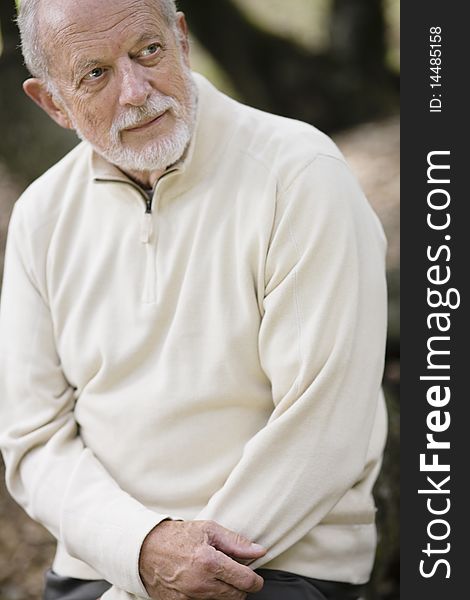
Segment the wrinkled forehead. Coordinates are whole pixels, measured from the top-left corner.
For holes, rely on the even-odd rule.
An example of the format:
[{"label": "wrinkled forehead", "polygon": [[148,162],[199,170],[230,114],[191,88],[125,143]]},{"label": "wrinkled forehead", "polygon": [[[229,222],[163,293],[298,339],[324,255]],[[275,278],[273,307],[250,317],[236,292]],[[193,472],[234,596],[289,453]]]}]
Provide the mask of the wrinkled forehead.
[{"label": "wrinkled forehead", "polygon": [[128,18],[150,17],[164,26],[166,24],[160,0],[43,0],[40,4],[40,21],[47,30],[56,30],[65,32],[70,31],[83,31],[100,29],[100,24],[106,24],[111,27]]},{"label": "wrinkled forehead", "polygon": [[41,30],[41,38],[45,45],[52,71],[59,66],[61,71],[67,67],[67,63],[78,55],[106,50],[110,52],[118,50],[126,41],[143,34],[149,34],[153,32],[161,37],[168,36],[169,27],[161,10],[159,0],[48,0],[42,2],[39,23]]}]

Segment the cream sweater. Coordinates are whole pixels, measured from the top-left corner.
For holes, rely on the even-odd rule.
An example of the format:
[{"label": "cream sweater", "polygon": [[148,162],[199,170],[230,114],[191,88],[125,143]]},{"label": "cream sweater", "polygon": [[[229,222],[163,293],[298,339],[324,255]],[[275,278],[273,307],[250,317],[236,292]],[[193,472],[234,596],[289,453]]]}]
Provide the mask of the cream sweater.
[{"label": "cream sweater", "polygon": [[152,212],[146,214],[145,193],[83,143],[30,186],[16,205],[9,230],[0,321],[0,441],[7,469],[7,486],[16,500],[59,539],[54,568],[60,574],[83,578],[105,578],[115,585],[103,598],[147,597],[138,573],[139,549],[146,534],[163,518],[212,519],[267,547],[269,553],[251,566],[290,570],[311,577],[359,583],[368,579],[375,551],[374,503],[370,492],[379,469],[386,428],[384,405],[380,391],[386,328],[384,260],[384,238],[381,227],[334,143],[312,126],[249,109],[221,94],[200,76],[195,76],[200,90],[197,129],[184,160],[162,177],[154,190]]}]

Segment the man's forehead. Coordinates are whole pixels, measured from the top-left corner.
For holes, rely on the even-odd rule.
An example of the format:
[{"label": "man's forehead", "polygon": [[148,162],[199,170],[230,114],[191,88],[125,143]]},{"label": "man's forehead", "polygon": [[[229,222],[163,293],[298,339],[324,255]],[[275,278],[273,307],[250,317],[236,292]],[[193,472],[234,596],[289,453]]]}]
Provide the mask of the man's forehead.
[{"label": "man's forehead", "polygon": [[100,33],[106,34],[121,25],[125,26],[130,22],[150,19],[156,24],[162,25],[163,17],[159,0],[45,0],[41,3],[40,22],[44,28],[43,32],[48,38],[53,37],[58,43],[61,38],[66,38],[72,35]]}]

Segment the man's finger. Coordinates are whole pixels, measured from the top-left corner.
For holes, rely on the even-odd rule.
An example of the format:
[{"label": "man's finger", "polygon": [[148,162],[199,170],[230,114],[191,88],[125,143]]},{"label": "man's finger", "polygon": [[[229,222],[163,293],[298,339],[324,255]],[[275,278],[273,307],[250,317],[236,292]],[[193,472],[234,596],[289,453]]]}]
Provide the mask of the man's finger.
[{"label": "man's finger", "polygon": [[211,583],[207,583],[205,590],[202,594],[197,593],[194,595],[194,599],[205,600],[245,600],[247,595],[246,592],[241,591],[222,581],[214,579]]},{"label": "man's finger", "polygon": [[253,559],[261,557],[266,553],[266,549],[260,545],[249,540],[243,536],[237,533],[227,529],[214,522],[209,522],[207,528],[207,532],[209,536],[209,543],[217,549],[226,554],[238,558]]},{"label": "man's finger", "polygon": [[238,563],[222,552],[216,550],[216,560],[214,561],[215,569],[214,576],[219,580],[243,592],[255,593],[261,590],[264,583],[264,579],[248,567]]}]

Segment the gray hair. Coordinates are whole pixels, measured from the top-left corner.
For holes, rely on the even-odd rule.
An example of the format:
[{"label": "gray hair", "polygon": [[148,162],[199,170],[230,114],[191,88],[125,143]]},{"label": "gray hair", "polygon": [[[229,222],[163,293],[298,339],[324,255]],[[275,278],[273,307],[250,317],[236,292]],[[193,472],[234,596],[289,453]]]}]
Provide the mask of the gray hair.
[{"label": "gray hair", "polygon": [[[20,0],[17,21],[21,39],[21,47],[26,67],[33,76],[42,79],[47,83],[49,80],[48,57],[45,47],[41,40],[40,31],[40,18],[39,11],[41,0]],[[174,27],[176,20],[176,10],[175,0],[152,0],[159,3],[162,15],[169,26]]]}]

